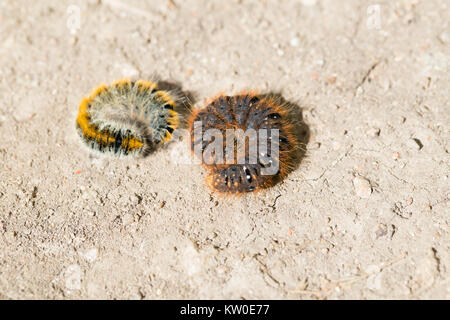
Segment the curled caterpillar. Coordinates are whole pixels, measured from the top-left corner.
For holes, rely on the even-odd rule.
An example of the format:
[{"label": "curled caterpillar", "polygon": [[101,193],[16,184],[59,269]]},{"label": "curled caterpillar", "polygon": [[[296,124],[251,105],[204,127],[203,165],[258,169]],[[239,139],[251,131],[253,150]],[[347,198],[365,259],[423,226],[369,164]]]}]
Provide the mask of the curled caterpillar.
[{"label": "curled caterpillar", "polygon": [[190,140],[191,150],[197,158],[200,158],[207,171],[207,184],[215,191],[234,194],[253,191],[273,186],[286,176],[294,168],[295,151],[299,147],[299,143],[293,131],[293,125],[288,115],[289,107],[279,99],[273,96],[262,96],[251,93],[245,93],[233,96],[225,96],[221,95],[212,100],[207,106],[194,112],[189,120]]},{"label": "curled caterpillar", "polygon": [[92,94],[81,101],[76,122],[77,130],[84,144],[92,150],[105,154],[117,156],[132,156],[141,157],[146,156],[171,139],[173,131],[178,127],[179,115],[174,109],[177,102],[175,97],[166,91],[158,89],[157,83],[145,80],[133,81],[129,79],[120,79],[109,86],[102,85],[93,90]]}]

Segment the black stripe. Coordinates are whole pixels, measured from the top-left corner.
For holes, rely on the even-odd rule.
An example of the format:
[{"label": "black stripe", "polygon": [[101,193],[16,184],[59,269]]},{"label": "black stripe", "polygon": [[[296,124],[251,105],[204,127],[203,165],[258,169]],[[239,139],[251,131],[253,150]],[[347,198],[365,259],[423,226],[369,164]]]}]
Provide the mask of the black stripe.
[{"label": "black stripe", "polygon": [[118,152],[121,146],[122,142],[122,135],[120,131],[119,130],[115,137],[114,150],[115,153],[119,153]]}]

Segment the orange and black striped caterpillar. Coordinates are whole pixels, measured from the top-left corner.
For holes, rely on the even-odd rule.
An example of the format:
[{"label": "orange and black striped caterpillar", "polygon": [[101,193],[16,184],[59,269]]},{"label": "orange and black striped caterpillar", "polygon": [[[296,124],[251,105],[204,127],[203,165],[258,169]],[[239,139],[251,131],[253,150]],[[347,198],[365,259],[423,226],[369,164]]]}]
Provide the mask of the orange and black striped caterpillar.
[{"label": "orange and black striped caterpillar", "polygon": [[83,99],[80,105],[76,123],[77,130],[84,144],[92,150],[105,154],[117,156],[146,156],[171,139],[173,131],[179,126],[179,115],[174,109],[178,99],[168,91],[158,89],[157,83],[145,80],[133,81],[129,79],[120,79],[109,86],[103,85],[96,88],[89,97]]}]

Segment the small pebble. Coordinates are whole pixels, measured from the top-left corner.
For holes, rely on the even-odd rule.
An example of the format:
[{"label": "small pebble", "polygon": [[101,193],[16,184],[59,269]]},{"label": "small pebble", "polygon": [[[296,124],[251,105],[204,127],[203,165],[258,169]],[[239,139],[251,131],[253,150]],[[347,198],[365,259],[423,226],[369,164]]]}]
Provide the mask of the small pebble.
[{"label": "small pebble", "polygon": [[376,236],[377,239],[386,235],[387,235],[387,226],[384,224],[380,224],[375,232]]},{"label": "small pebble", "polygon": [[70,290],[80,290],[81,286],[81,269],[79,265],[75,264],[68,266],[65,272],[66,280],[66,288]]},{"label": "small pebble", "polygon": [[366,179],[358,176],[353,179],[353,184],[355,189],[355,193],[361,198],[365,199],[369,198],[372,192],[372,188],[369,181]]},{"label": "small pebble", "polygon": [[370,129],[366,132],[367,136],[375,138],[376,137],[380,136],[380,134],[381,130],[378,128],[372,128]]},{"label": "small pebble", "polygon": [[316,5],[317,1],[318,0],[301,0],[302,4],[306,6],[312,6]]},{"label": "small pebble", "polygon": [[397,117],[398,123],[402,124],[406,122],[406,117],[402,116],[398,116],[400,117]]},{"label": "small pebble", "polygon": [[340,149],[341,147],[341,143],[337,141],[333,141],[332,144],[333,151],[334,149],[335,151]]},{"label": "small pebble", "polygon": [[295,37],[290,40],[290,45],[293,47],[298,47],[300,44],[300,39],[297,37]]},{"label": "small pebble", "polygon": [[412,138],[408,140],[406,144],[407,144],[408,147],[412,149],[417,150],[417,151],[422,149],[423,147],[423,145],[420,140],[415,138]]},{"label": "small pebble", "polygon": [[361,95],[364,91],[362,87],[360,86],[359,85],[356,91],[356,95]]},{"label": "small pebble", "polygon": [[227,271],[227,267],[225,266],[220,266],[216,268],[216,272],[219,274],[225,274]]},{"label": "small pebble", "polygon": [[138,76],[139,75],[139,71],[130,63],[126,63],[122,64],[116,64],[116,67],[121,70],[123,76],[133,78]]},{"label": "small pebble", "polygon": [[438,37],[441,42],[446,44],[449,43],[450,43],[450,33],[446,32],[442,32],[444,33],[441,33]]},{"label": "small pebble", "polygon": [[128,225],[134,222],[134,220],[135,220],[133,215],[128,213],[123,216],[122,221],[124,225]]},{"label": "small pebble", "polygon": [[92,248],[88,250],[84,253],[84,258],[90,262],[92,262],[97,258],[98,254],[98,252],[97,248]]},{"label": "small pebble", "polygon": [[329,84],[333,84],[335,83],[337,78],[335,77],[337,76],[329,76],[331,77],[327,77],[326,82]]},{"label": "small pebble", "polygon": [[395,151],[392,155],[392,159],[394,160],[398,160],[400,157],[400,153],[396,152]]}]

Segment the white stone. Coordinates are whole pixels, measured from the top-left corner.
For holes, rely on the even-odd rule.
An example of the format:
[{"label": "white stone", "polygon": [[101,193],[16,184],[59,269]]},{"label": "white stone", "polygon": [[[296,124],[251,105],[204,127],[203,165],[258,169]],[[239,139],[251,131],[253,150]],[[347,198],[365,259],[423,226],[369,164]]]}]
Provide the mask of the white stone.
[{"label": "white stone", "polygon": [[361,198],[365,199],[369,198],[372,192],[372,188],[369,181],[366,179],[358,176],[353,179],[353,184],[355,189],[355,193]]},{"label": "white stone", "polygon": [[293,47],[298,47],[300,44],[300,39],[297,37],[295,37],[290,40],[290,45]]},{"label": "white stone", "polygon": [[188,276],[192,276],[200,272],[201,270],[201,257],[194,245],[190,245],[185,248],[183,253],[182,256],[182,260],[181,262]]},{"label": "white stone", "polygon": [[439,35],[439,39],[444,43],[449,43],[450,41],[450,33],[446,32],[444,32]]},{"label": "white stone", "polygon": [[312,6],[316,5],[317,1],[318,0],[301,0],[302,4],[305,6]]},{"label": "white stone", "polygon": [[83,254],[84,258],[90,262],[91,262],[95,261],[98,255],[98,249],[96,248],[92,248],[88,250]]},{"label": "white stone", "polygon": [[382,283],[381,280],[382,280],[380,271],[381,271],[379,267],[375,265],[371,265],[366,269],[366,273],[370,274],[369,275],[366,282],[367,287],[371,290],[375,291],[379,291],[381,288]]},{"label": "white stone", "polygon": [[70,290],[80,290],[81,288],[81,269],[79,265],[75,264],[73,264],[68,267],[65,272],[66,281],[65,282],[66,288]]},{"label": "white stone", "polygon": [[128,214],[125,214],[122,218],[123,225],[129,225],[135,221],[134,216],[132,214],[126,213]]}]

